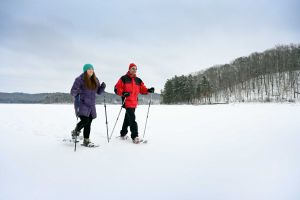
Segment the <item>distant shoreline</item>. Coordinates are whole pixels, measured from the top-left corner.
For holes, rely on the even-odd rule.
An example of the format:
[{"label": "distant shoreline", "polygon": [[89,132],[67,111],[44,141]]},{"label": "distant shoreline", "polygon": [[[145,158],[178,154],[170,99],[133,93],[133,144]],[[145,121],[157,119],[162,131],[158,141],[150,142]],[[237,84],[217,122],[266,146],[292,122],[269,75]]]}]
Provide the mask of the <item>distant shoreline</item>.
[{"label": "distant shoreline", "polygon": [[[56,93],[42,93],[32,94],[16,92],[12,93],[8,93],[0,92],[0,103],[3,104],[73,104],[73,97],[68,93],[62,93],[58,92]],[[121,104],[121,97],[115,94],[105,92],[106,103],[109,104]],[[139,95],[139,104],[148,104],[150,99],[150,95]],[[152,100],[153,104],[160,104],[161,100],[161,95],[159,94],[154,93],[152,96]],[[104,95],[97,95],[96,98],[96,104],[103,104],[104,102]]]}]

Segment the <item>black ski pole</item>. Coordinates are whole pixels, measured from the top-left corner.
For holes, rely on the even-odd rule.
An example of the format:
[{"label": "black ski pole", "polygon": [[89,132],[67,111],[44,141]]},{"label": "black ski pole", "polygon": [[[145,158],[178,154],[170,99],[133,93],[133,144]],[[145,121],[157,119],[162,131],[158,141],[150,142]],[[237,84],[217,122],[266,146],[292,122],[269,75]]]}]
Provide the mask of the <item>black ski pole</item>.
[{"label": "black ski pole", "polygon": [[152,94],[151,92],[150,97],[149,104],[147,114],[145,125],[144,130],[143,138],[144,140],[146,129],[147,124],[149,113],[150,107],[152,98]]},{"label": "black ski pole", "polygon": [[116,125],[119,118],[121,112],[126,100],[126,98],[125,96],[123,103],[122,102],[121,108],[119,112],[118,116],[115,123],[110,136],[109,139],[110,140],[111,139]]},{"label": "black ski pole", "polygon": [[[80,95],[77,95],[74,100],[74,105],[77,122],[76,120],[76,125],[77,127],[78,119],[78,115],[80,104]],[[75,142],[74,147],[75,145],[74,149],[74,152],[76,152],[77,142],[77,132],[75,135],[75,139],[74,144]]]},{"label": "black ski pole", "polygon": [[104,102],[105,112],[106,124],[107,136],[108,144],[109,142],[109,138],[108,131],[108,127],[107,116],[106,103],[106,97],[104,93]]},{"label": "black ski pole", "polygon": [[[74,152],[76,152],[76,148],[77,144],[76,146],[77,142],[77,132],[75,135],[75,139],[74,144],[75,142]],[[77,117],[77,124],[78,122],[78,115]]]}]

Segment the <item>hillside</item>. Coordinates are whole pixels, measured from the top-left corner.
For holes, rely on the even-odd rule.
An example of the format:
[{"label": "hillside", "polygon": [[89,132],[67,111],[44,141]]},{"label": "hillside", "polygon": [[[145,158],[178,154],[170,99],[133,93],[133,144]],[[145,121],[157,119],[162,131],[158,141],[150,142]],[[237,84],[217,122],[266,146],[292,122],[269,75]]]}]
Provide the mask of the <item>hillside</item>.
[{"label": "hillside", "polygon": [[228,64],[214,66],[202,71],[188,75],[175,76],[167,81],[164,86],[164,90],[162,91],[163,103],[171,104],[175,103],[190,103],[194,104],[203,103],[219,103],[242,102],[294,102],[299,100],[300,70],[300,45],[288,45],[281,46],[259,53],[256,52],[246,57],[241,57]]}]

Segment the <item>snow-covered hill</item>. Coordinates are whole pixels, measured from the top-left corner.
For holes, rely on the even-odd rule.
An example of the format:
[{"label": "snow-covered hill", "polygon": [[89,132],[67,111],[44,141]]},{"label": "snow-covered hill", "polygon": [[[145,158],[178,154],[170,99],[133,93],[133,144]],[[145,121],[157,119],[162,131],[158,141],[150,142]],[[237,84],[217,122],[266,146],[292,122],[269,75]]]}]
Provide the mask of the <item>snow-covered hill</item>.
[{"label": "snow-covered hill", "polygon": [[[0,104],[1,143],[0,148],[0,199],[6,200],[61,199],[124,199],[146,199],[219,200],[295,200],[300,198],[299,186],[300,182],[300,133],[300,104],[241,104],[194,106],[167,106],[159,105],[151,106],[146,134],[149,144],[134,145],[131,141],[122,141],[115,138],[118,134],[123,118],[123,110],[111,143],[107,144],[104,111],[103,105],[97,106],[98,118],[92,122],[91,138],[95,143],[100,144],[99,148],[91,149],[79,146],[76,153],[72,145],[61,142],[63,138],[68,137],[70,130],[74,128],[76,122],[72,105],[30,105]],[[142,135],[148,106],[140,106],[136,112],[139,125],[140,135]],[[117,116],[120,106],[108,105],[108,115],[110,131]]]}]

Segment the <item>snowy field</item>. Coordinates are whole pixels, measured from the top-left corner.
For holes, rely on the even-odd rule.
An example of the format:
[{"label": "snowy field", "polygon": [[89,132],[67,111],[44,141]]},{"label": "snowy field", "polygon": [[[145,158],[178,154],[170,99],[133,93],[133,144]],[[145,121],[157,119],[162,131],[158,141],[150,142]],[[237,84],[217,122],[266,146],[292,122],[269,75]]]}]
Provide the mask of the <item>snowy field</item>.
[{"label": "snowy field", "polygon": [[[0,104],[1,143],[0,148],[0,200],[64,200],[68,199],[77,200],[109,199],[178,200],[296,200],[300,200],[300,104],[240,104],[196,106],[165,106],[159,105],[151,106],[146,135],[149,144],[134,145],[131,141],[122,141],[116,138],[120,130],[124,114],[123,109],[111,143],[107,144],[104,111],[103,105],[97,105],[98,117],[92,124],[91,140],[95,143],[100,144],[100,148],[87,148],[79,145],[76,153],[72,144],[63,143],[62,139],[69,136],[76,122],[72,105],[26,105]],[[139,125],[140,135],[142,135],[146,118],[147,106],[140,106],[136,112]],[[108,105],[109,134],[119,111],[120,106]]]}]

